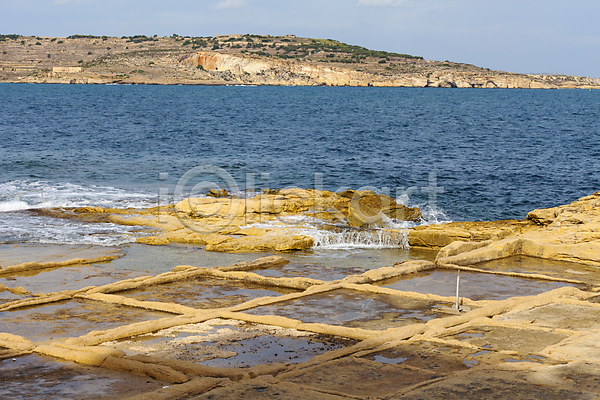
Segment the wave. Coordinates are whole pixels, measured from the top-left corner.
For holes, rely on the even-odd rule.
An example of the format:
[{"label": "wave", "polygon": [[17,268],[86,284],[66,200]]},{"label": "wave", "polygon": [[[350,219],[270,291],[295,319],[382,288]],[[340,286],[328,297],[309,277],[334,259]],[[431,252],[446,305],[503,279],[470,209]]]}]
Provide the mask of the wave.
[{"label": "wave", "polygon": [[145,234],[145,228],[125,226],[109,223],[101,223],[93,224],[55,218],[18,213],[0,213],[0,225],[4,226],[0,233],[0,243],[39,243],[54,244],[116,246],[128,243],[135,242],[136,238]]},{"label": "wave", "polygon": [[0,211],[14,211],[39,208],[75,207],[95,206],[121,208],[144,208],[156,205],[156,194],[129,191],[114,187],[93,185],[85,186],[70,183],[27,180],[16,180],[8,182],[0,183]]},{"label": "wave", "polygon": [[26,210],[31,208],[31,205],[24,201],[15,200],[9,201],[11,200],[7,201],[0,201],[0,212],[4,212],[17,211]]},{"label": "wave", "polygon": [[360,249],[409,248],[408,241],[408,228],[417,224],[404,221],[391,222],[384,227],[375,227],[367,229],[357,228],[341,225],[332,225],[316,218],[300,215],[283,217],[272,221],[250,224],[254,227],[266,229],[280,228],[289,229],[293,234],[304,235],[312,237],[314,242],[313,249],[326,249],[330,250],[351,249]]},{"label": "wave", "polygon": [[[94,224],[51,218],[30,213],[26,211],[41,208],[98,206],[112,208],[148,208],[156,205],[156,194],[130,191],[108,186],[83,186],[71,183],[30,180],[16,180],[10,182],[0,183],[0,224],[5,227],[0,234],[0,242],[6,243],[27,242],[106,245],[111,246],[132,242],[138,237],[144,235],[144,228],[123,226],[105,223]],[[269,229],[276,228],[286,228],[297,234],[311,236],[314,241],[313,249],[363,249],[408,248],[408,229],[415,226],[450,222],[443,210],[427,205],[421,205],[422,220],[417,223],[413,222],[393,220],[384,216],[381,226],[374,226],[368,229],[359,229],[344,225],[333,225],[308,215],[285,216],[272,221],[252,224],[252,226]],[[233,194],[241,198],[251,198],[261,192],[255,191],[241,191]],[[402,195],[396,202],[414,207],[408,196]]]},{"label": "wave", "polygon": [[421,205],[420,208],[422,217],[422,221],[421,225],[440,224],[448,223],[453,222],[445,213],[442,209],[428,205]]},{"label": "wave", "polygon": [[8,182],[0,183],[0,227],[0,243],[22,243],[26,242],[64,244],[82,244],[112,246],[133,242],[144,233],[145,228],[125,226],[107,223],[86,223],[37,215],[27,211],[43,208],[97,206],[111,208],[148,208],[156,205],[156,194],[130,191],[108,186],[85,186],[69,183],[32,180],[16,180]]},{"label": "wave", "polygon": [[441,224],[446,223],[453,222],[446,214],[443,209],[440,208],[436,205],[431,205],[428,203],[413,203],[410,198],[407,194],[404,194],[395,199],[397,203],[408,207],[416,207],[420,209],[421,215],[421,221],[419,225]]},{"label": "wave", "polygon": [[349,230],[347,229],[340,232],[332,232],[316,230],[312,232],[308,231],[304,233],[314,238],[314,248],[337,250],[338,249],[373,249],[398,248],[409,249],[407,231],[395,231],[384,229],[360,230]]},{"label": "wave", "polygon": [[366,249],[409,248],[408,235],[408,229],[418,226],[451,222],[442,209],[425,204],[421,205],[411,204],[410,199],[406,194],[396,200],[400,204],[406,205],[410,207],[420,207],[422,217],[419,222],[415,222],[391,219],[382,215],[381,226],[373,226],[369,228],[356,228],[344,225],[334,225],[307,215],[284,216],[271,221],[251,224],[251,226],[266,229],[280,228],[291,229],[293,233],[312,237],[314,241],[313,249],[325,249],[329,250],[348,249]]}]

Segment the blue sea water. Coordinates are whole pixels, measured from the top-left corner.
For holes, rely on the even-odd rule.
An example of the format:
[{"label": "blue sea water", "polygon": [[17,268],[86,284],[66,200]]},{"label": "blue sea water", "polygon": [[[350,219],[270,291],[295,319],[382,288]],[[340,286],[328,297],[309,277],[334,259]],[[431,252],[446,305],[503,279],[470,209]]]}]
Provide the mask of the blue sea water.
[{"label": "blue sea water", "polygon": [[[38,192],[0,198],[0,243],[64,240],[61,235],[72,233],[69,240],[85,242],[90,236],[98,244],[113,244],[115,235],[125,234],[122,227],[81,226],[76,223],[49,221],[28,210],[35,207],[96,205],[100,206],[137,207],[156,205],[159,187],[172,194],[181,176],[198,165],[212,165],[222,171],[221,177],[195,175],[186,188],[191,193],[210,182],[228,188],[222,173],[230,175],[240,189],[253,188],[316,187],[332,190],[370,188],[388,193],[409,204],[429,209],[428,220],[482,220],[524,218],[531,209],[565,204],[600,189],[600,91],[570,90],[483,90],[464,89],[309,87],[53,85],[0,84],[0,197],[43,188],[44,205]],[[109,228],[111,235],[102,235]]]}]

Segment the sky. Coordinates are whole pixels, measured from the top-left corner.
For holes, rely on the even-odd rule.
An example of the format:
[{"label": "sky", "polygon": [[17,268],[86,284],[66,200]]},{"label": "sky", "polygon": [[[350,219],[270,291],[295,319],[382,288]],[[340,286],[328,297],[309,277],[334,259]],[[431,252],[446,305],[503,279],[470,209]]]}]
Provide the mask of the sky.
[{"label": "sky", "polygon": [[151,0],[0,0],[0,33],[45,36],[67,36],[75,34],[118,36],[151,35],[211,36],[232,33],[272,35],[294,34],[302,37],[335,39],[346,43],[374,49],[422,56],[429,60],[462,62],[496,70],[524,73],[555,73],[583,76],[600,77],[600,0],[324,0],[280,1],[268,0],[178,0],[173,2]]}]

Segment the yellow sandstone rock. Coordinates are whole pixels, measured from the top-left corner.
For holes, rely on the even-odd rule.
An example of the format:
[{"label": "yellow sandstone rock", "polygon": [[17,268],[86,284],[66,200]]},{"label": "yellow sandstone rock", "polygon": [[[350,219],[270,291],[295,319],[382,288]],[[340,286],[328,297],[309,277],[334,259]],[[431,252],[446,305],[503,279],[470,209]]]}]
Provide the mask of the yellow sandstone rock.
[{"label": "yellow sandstone rock", "polygon": [[[270,190],[248,199],[228,197],[225,191],[214,192],[208,198],[188,198],[174,205],[143,210],[132,209],[120,210],[96,207],[79,208],[70,213],[63,210],[47,211],[49,215],[61,218],[78,218],[83,220],[104,221],[126,225],[151,227],[157,230],[157,235],[138,238],[135,242],[150,245],[167,245],[171,243],[181,243],[204,246],[207,251],[229,252],[276,251],[284,252],[307,249],[313,246],[313,238],[299,232],[306,222],[316,219],[336,225],[324,225],[322,229],[336,229],[345,225],[351,228],[369,229],[375,227],[385,227],[390,219],[421,222],[420,210],[397,203],[392,197],[367,190],[363,191],[348,190],[338,193],[308,189],[297,189]],[[270,223],[274,228],[248,226],[255,223]]]},{"label": "yellow sandstone rock", "polygon": [[287,236],[277,235],[264,235],[262,236],[248,236],[232,238],[228,238],[217,243],[207,243],[205,248],[207,251],[226,252],[270,251],[273,250],[283,252],[297,250],[304,250],[310,248],[313,244],[313,237],[302,235]]},{"label": "yellow sandstone rock", "polygon": [[25,338],[20,336],[7,333],[0,332],[0,347],[2,347],[22,351],[29,351],[34,350],[35,346],[32,342]]},{"label": "yellow sandstone rock", "polygon": [[188,382],[189,378],[185,375],[167,366],[141,362],[132,359],[124,358],[107,357],[101,365],[104,368],[131,373],[137,375],[148,376],[158,380],[162,380],[173,383],[181,383]]},{"label": "yellow sandstone rock", "polygon": [[[520,255],[560,261],[574,262],[594,266],[600,266],[600,191],[580,199],[570,204],[548,209],[540,209],[531,211],[525,221],[499,221],[484,223],[457,223],[428,227],[416,228],[409,233],[411,243],[428,245],[432,247],[455,239],[466,242],[481,242],[478,244],[467,244],[447,243],[445,248],[441,250],[436,261],[438,266],[449,265],[466,266],[497,259]],[[455,234],[457,226],[464,231],[459,239]],[[506,234],[500,234],[499,229],[505,230]],[[482,238],[492,240],[481,243]],[[479,228],[479,236],[475,235]]]}]

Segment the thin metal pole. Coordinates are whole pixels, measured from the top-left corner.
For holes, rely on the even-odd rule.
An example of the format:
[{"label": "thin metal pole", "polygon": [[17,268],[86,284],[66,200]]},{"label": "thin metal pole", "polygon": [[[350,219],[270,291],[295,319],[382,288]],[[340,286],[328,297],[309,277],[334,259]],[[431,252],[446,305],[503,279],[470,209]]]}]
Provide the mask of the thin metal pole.
[{"label": "thin metal pole", "polygon": [[456,291],[456,307],[457,311],[460,311],[459,296],[460,275],[460,270],[458,270],[457,278]]}]

